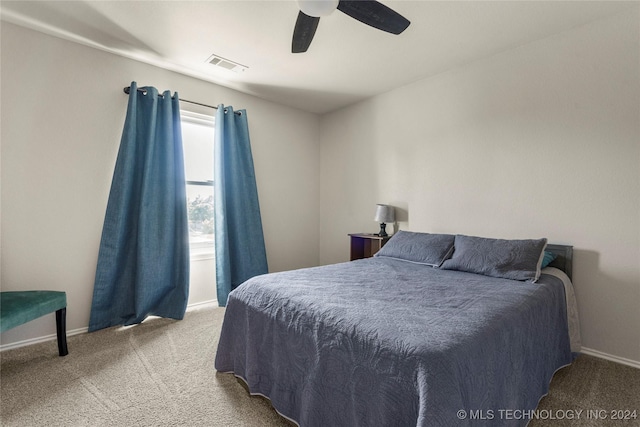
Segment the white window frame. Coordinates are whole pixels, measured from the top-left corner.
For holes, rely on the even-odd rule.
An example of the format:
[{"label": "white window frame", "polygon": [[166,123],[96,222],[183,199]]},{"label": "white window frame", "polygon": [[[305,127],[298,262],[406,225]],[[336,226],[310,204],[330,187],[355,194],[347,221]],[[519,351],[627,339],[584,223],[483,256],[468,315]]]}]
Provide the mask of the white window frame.
[{"label": "white window frame", "polygon": [[[211,127],[213,133],[215,130],[215,117],[211,115],[199,113],[181,109],[180,114],[181,123],[187,122],[204,126]],[[190,243],[190,257],[193,261],[209,259],[215,258],[215,243],[213,246],[210,244],[202,242],[198,243]],[[215,183],[211,180],[205,181],[194,181],[186,180],[185,185],[200,185],[213,187]]]}]

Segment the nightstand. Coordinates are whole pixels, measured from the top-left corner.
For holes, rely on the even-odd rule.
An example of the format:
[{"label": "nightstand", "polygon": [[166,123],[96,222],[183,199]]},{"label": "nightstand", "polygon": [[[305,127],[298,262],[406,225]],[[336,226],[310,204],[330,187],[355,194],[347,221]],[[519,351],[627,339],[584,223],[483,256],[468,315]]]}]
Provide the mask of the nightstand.
[{"label": "nightstand", "polygon": [[350,245],[350,261],[371,257],[381,249],[391,236],[381,237],[375,234],[365,233],[357,233],[353,234],[349,234],[351,240]]}]

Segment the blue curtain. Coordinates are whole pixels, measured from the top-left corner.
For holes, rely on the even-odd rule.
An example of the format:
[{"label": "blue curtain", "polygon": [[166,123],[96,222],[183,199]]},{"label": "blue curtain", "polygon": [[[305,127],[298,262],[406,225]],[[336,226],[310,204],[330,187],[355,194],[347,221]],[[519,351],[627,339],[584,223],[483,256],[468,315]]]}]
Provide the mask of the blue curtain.
[{"label": "blue curtain", "polygon": [[247,117],[245,109],[234,114],[233,108],[219,105],[215,122],[214,163],[215,201],[214,199],[217,300],[220,306],[226,306],[228,294],[249,278],[268,272],[266,253],[249,134]]},{"label": "blue curtain", "polygon": [[144,92],[138,91],[136,83],[131,83],[127,114],[109,196],[99,251],[89,328],[92,331],[116,325],[129,325],[142,322],[149,314],[182,320],[187,306],[189,283],[189,256],[186,193],[178,95],[171,96],[168,90],[161,97],[154,87],[143,87]]}]

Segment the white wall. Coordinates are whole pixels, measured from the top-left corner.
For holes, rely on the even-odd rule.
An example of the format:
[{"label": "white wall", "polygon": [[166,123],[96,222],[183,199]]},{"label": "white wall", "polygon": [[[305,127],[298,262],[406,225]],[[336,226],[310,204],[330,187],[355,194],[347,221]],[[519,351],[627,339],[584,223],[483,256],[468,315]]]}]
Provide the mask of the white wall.
[{"label": "white wall", "polygon": [[[49,289],[66,291],[68,300],[68,330],[87,327],[101,230],[128,99],[121,89],[134,80],[140,85],[152,85],[161,90],[178,91],[181,98],[215,105],[221,103],[247,109],[270,271],[277,271],[317,265],[319,257],[318,240],[319,161],[319,116],[272,103],[222,87],[56,38],[3,22],[1,30],[1,120],[1,181],[2,187],[1,290]],[[55,333],[53,314],[3,333],[1,341],[5,344]]]},{"label": "white wall", "polygon": [[422,80],[323,117],[321,128],[321,161],[320,262],[324,264],[349,260],[348,232],[375,232],[378,226],[373,220],[376,203],[388,203],[400,207],[400,228],[416,231],[458,233],[501,238],[548,238],[550,242],[575,245],[574,279],[582,322],[583,346],[615,356],[640,362],[640,98],[639,15],[637,11],[591,24]]}]

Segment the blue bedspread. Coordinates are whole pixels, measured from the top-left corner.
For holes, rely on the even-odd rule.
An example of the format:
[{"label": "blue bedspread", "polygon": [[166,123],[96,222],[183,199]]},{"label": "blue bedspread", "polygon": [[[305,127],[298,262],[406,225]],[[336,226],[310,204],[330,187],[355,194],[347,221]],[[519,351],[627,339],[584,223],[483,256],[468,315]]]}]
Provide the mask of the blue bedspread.
[{"label": "blue bedspread", "polygon": [[278,412],[304,426],[385,426],[526,425],[528,420],[521,411],[533,410],[546,392],[554,372],[571,361],[563,284],[559,279],[545,274],[535,284],[454,271],[446,271],[402,261],[378,257],[346,263],[258,276],[246,282],[230,294],[215,361],[216,370],[230,372],[244,379],[252,393],[267,396]]}]

